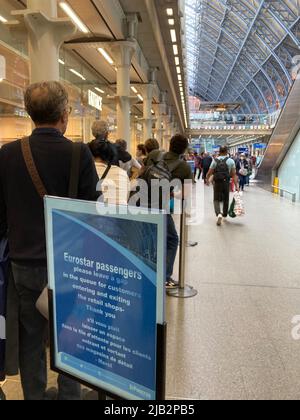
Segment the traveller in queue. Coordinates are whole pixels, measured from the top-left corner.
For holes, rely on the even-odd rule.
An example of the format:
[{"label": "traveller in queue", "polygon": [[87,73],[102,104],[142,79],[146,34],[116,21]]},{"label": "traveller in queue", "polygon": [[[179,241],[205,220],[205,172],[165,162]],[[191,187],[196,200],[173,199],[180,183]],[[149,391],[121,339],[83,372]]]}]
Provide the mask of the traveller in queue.
[{"label": "traveller in queue", "polygon": [[137,147],[136,155],[136,159],[141,166],[145,165],[144,164],[144,160],[146,159],[147,154],[146,149],[144,144],[139,144]]},{"label": "traveller in queue", "polygon": [[126,141],[127,140],[119,139],[116,141],[116,145],[118,153],[119,165],[121,169],[125,170],[130,178],[132,177],[134,178],[138,176],[138,172],[142,169],[142,165],[140,165],[138,161],[134,158],[132,156],[128,151],[128,145]]},{"label": "traveller in queue", "polygon": [[[97,172],[101,183],[101,189],[104,199],[104,203],[114,205],[127,205],[129,196],[130,184],[127,172],[114,164],[116,161],[117,155],[115,146],[108,141],[109,140],[95,140],[89,144],[90,149],[95,159]],[[93,124],[92,131],[96,138],[98,129],[101,130],[101,122],[97,121]]]},{"label": "traveller in queue", "polygon": [[[172,180],[179,180],[182,186],[183,192],[181,193],[182,197],[187,197],[191,192],[188,188],[184,189],[184,185],[185,181],[190,181],[192,184],[193,178],[193,174],[190,165],[182,159],[189,146],[189,141],[185,136],[178,134],[171,139],[169,152],[165,154],[163,158],[170,169],[171,167]],[[178,283],[173,278],[173,272],[179,244],[179,239],[174,220],[171,214],[167,214],[167,282],[166,287],[169,289],[178,288]]]},{"label": "traveller in queue", "polygon": [[[38,192],[37,184],[41,184],[46,194],[61,197],[68,197],[70,189],[71,171],[75,147],[71,141],[64,137],[68,124],[70,109],[68,102],[68,95],[63,85],[57,82],[45,82],[29,86],[25,94],[25,108],[36,126],[29,139],[18,140],[2,147],[0,151],[0,233],[1,237],[8,235],[13,277],[10,281],[8,295],[6,370],[7,375],[16,375],[20,369],[22,387],[25,400],[41,400],[45,399],[76,400],[81,399],[81,390],[79,384],[63,376],[58,378],[58,394],[50,397],[47,393],[47,375],[46,352],[47,320],[36,310],[36,302],[48,283],[47,270],[45,228],[43,194]],[[80,163],[77,177],[78,199],[97,201],[96,187],[98,178],[93,158],[87,146],[82,144],[78,148],[80,155]],[[36,171],[42,183],[37,182],[33,175],[32,164],[36,166]],[[27,152],[23,151],[26,143]],[[32,159],[28,156],[32,153]]]}]

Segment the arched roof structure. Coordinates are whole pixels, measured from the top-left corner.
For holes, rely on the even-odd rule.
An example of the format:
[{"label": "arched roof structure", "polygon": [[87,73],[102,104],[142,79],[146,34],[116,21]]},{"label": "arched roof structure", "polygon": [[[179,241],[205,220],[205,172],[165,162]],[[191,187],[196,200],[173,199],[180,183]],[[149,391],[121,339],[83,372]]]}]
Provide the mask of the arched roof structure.
[{"label": "arched roof structure", "polygon": [[274,111],[284,104],[295,77],[294,71],[295,67],[300,61],[300,0],[186,0],[186,19],[188,76],[191,95],[198,96],[204,101],[223,102],[243,102],[240,112],[257,114],[270,113]]}]

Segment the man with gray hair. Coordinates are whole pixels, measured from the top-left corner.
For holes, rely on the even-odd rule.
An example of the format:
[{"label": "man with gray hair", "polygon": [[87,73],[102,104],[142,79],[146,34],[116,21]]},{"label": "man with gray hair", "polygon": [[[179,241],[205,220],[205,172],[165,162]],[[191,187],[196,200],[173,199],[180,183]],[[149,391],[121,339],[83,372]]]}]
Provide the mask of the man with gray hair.
[{"label": "man with gray hair", "polygon": [[[97,200],[96,186],[99,180],[91,153],[85,144],[75,145],[64,136],[67,129],[69,115],[71,111],[68,102],[68,95],[63,85],[57,82],[45,82],[29,86],[25,94],[25,107],[36,127],[29,138],[16,141],[2,147],[0,151],[0,238],[8,235],[13,278],[10,282],[8,298],[7,330],[7,360],[6,373],[10,375],[16,374],[19,367],[25,400],[41,400],[46,398],[47,376],[45,341],[47,333],[47,322],[36,308],[36,302],[47,284],[47,267],[43,193],[54,196],[69,197],[71,193],[80,200]],[[58,383],[58,400],[80,400],[80,385],[60,375]],[[75,154],[77,157],[77,170],[73,171]]]}]

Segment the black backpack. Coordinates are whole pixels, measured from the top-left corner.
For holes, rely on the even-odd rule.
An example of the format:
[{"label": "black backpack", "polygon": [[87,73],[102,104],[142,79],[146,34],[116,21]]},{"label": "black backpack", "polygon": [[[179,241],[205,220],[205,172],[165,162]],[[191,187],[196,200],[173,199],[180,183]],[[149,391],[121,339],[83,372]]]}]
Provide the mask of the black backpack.
[{"label": "black backpack", "polygon": [[216,159],[217,167],[216,165],[214,176],[214,181],[215,183],[228,182],[230,181],[230,174],[227,162],[229,158],[225,158],[227,159]]},{"label": "black backpack", "polygon": [[151,208],[153,204],[155,209],[156,208],[162,209],[163,198],[160,191],[159,203],[151,203],[151,187],[153,181],[159,181],[166,180],[170,183],[173,179],[173,172],[178,168],[181,163],[180,160],[173,162],[175,163],[168,164],[165,159],[165,155],[161,154],[160,158],[147,167],[146,166],[145,172],[141,175],[140,179],[142,179],[147,182],[149,192],[148,201],[149,208]]}]

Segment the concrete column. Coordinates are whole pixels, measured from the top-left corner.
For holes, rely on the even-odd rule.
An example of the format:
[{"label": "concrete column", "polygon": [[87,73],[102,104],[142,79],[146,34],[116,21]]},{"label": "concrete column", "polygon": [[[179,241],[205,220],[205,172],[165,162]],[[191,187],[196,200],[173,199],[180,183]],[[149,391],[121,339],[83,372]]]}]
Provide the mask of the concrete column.
[{"label": "concrete column", "polygon": [[143,85],[142,89],[144,102],[143,100],[143,137],[144,141],[146,141],[150,138],[152,138],[152,132],[153,116],[151,110],[152,110],[152,106],[155,84],[153,83],[149,83],[151,84]]},{"label": "concrete column", "polygon": [[23,10],[12,12],[16,16],[23,16],[25,24],[28,29],[29,41],[30,77],[32,83],[48,80],[59,80],[59,50],[65,39],[76,32],[76,26],[68,19],[57,19],[57,4],[56,0],[28,0],[27,5],[27,10]]},{"label": "concrete column", "polygon": [[132,40],[125,41],[119,41],[113,42],[108,46],[113,57],[115,65],[117,69],[117,95],[116,99],[117,103],[117,138],[123,139],[128,142],[128,148],[130,149],[131,136],[130,133],[130,117],[131,105],[130,82],[130,74],[132,59],[136,49],[136,42]]},{"label": "concrete column", "polygon": [[157,140],[158,140],[162,149],[165,149],[165,137],[164,139],[165,131],[165,126],[166,106],[166,98],[167,92],[161,92],[160,99],[160,104],[157,104],[156,107],[157,120],[156,125]]}]

